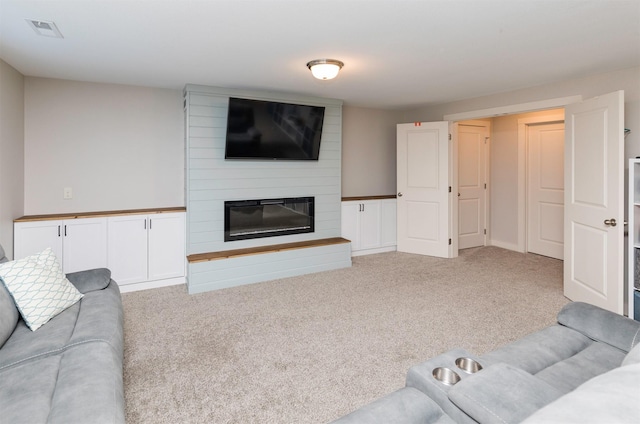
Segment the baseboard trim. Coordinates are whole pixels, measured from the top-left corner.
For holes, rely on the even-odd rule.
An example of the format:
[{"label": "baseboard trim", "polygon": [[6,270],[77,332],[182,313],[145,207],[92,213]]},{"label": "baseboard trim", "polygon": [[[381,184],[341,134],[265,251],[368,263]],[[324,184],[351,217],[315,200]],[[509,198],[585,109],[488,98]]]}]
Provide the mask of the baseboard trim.
[{"label": "baseboard trim", "polygon": [[120,292],[125,293],[137,291],[164,287],[182,284],[186,283],[186,277],[178,277],[176,278],[166,279],[160,280],[150,281],[121,285],[119,285]]},{"label": "baseboard trim", "polygon": [[362,250],[352,251],[351,257],[380,253],[395,251],[397,250],[397,245],[392,245],[394,246],[389,246],[378,248]]}]

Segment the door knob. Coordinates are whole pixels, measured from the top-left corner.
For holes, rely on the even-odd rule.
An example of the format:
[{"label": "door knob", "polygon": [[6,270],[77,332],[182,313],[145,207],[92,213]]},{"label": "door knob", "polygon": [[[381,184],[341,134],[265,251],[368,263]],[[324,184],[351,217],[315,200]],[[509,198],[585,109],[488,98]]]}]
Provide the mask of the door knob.
[{"label": "door knob", "polygon": [[615,227],[617,224],[616,219],[612,218],[613,219],[608,219],[604,220],[604,224],[607,226]]},{"label": "door knob", "polygon": [[402,197],[403,195],[402,191],[401,193],[400,191],[397,195],[398,197]]}]

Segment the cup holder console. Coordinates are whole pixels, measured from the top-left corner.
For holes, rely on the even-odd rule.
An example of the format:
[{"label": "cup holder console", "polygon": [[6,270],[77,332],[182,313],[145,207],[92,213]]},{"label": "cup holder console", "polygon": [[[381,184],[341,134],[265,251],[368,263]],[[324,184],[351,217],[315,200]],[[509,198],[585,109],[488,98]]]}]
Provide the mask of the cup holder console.
[{"label": "cup holder console", "polygon": [[[459,382],[462,377],[455,371],[450,368],[444,366],[440,366],[433,369],[432,374],[433,378],[445,385],[452,386]],[[466,374],[473,374],[483,369],[482,365],[475,360],[468,357],[458,357],[454,362],[457,368]]]}]

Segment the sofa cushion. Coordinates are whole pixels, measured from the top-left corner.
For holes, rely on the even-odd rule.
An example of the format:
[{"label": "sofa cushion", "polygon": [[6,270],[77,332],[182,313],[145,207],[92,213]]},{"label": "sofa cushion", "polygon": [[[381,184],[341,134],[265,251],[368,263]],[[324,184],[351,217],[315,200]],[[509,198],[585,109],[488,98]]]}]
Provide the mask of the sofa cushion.
[{"label": "sofa cushion", "polygon": [[576,389],[541,409],[526,419],[522,424],[539,424],[558,423],[567,424],[636,423],[640,414],[640,402],[638,402],[638,393],[640,378],[640,363],[620,367],[592,379],[588,381]]},{"label": "sofa cushion", "polygon": [[1,423],[39,423],[58,424],[81,423],[124,423],[124,411],[122,375],[122,355],[106,343],[98,341],[76,345],[54,355],[39,358],[0,372],[0,410],[2,414]]},{"label": "sofa cushion", "polygon": [[543,381],[522,370],[506,364],[496,364],[476,373],[454,385],[449,392],[449,399],[459,408],[479,423],[484,424],[496,424],[519,423],[525,418],[544,406],[560,397],[561,393]]},{"label": "sofa cushion", "polygon": [[573,390],[588,380],[599,375],[618,367],[624,358],[624,352],[605,343],[598,343],[596,342],[591,344],[586,348],[571,357],[550,366],[534,375],[543,380],[564,394]]},{"label": "sofa cushion", "polygon": [[365,406],[333,422],[332,424],[387,424],[392,423],[415,424],[454,424],[453,420],[445,414],[439,406],[427,396],[415,388],[410,387],[406,387],[396,391]]},{"label": "sofa cushion", "polygon": [[560,325],[554,325],[526,336],[516,341],[481,356],[482,363],[487,365],[501,363],[506,363],[524,370],[534,375],[559,362],[570,358],[594,343],[589,338],[574,330]]},{"label": "sofa cushion", "polygon": [[48,248],[41,253],[18,260],[0,264],[0,276],[5,286],[11,294],[20,313],[31,330],[35,331],[53,317],[80,300],[82,295],[64,276],[58,261],[52,250]]},{"label": "sofa cushion", "polygon": [[13,333],[0,351],[0,372],[5,369],[15,367],[27,362],[35,361],[39,358],[58,353],[72,346],[96,340],[104,341],[121,353],[123,349],[123,313],[119,290],[117,284],[111,284],[103,290],[88,292],[80,301],[53,318],[36,332],[31,331],[20,319]]},{"label": "sofa cushion", "polygon": [[0,283],[0,348],[1,348],[14,331],[19,318],[19,313],[10,294],[6,289],[3,284]]},{"label": "sofa cushion", "polygon": [[640,363],[640,344],[636,344],[634,348],[626,355],[622,362],[622,366],[635,364]]}]

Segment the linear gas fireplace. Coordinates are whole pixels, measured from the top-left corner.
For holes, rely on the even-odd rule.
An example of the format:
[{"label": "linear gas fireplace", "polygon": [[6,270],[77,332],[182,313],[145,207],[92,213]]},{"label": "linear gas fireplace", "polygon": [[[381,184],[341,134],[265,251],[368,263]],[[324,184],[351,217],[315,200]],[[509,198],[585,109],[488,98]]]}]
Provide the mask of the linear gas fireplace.
[{"label": "linear gas fireplace", "polygon": [[314,232],[314,197],[299,197],[295,198],[266,199],[231,201],[225,201],[224,242],[239,240]]}]

